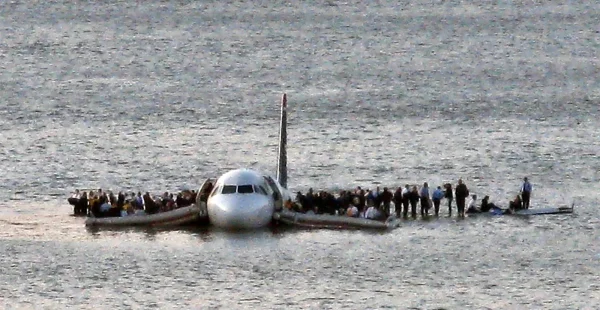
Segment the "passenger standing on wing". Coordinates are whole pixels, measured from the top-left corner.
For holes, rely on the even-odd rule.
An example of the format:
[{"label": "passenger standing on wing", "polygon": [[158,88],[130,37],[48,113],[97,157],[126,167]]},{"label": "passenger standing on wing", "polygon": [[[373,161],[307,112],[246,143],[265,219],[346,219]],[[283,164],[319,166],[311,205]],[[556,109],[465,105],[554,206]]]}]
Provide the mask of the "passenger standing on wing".
[{"label": "passenger standing on wing", "polygon": [[433,200],[435,216],[437,216],[439,215],[439,211],[441,200],[443,197],[444,199],[444,194],[439,185],[436,190],[433,192],[432,196],[432,200]]},{"label": "passenger standing on wing", "polygon": [[402,192],[402,196],[403,212],[403,216],[406,217],[407,217],[408,214],[410,193],[409,185],[407,184],[406,183],[405,187]]},{"label": "passenger standing on wing", "polygon": [[108,197],[109,199],[108,203],[112,205],[110,206],[116,206],[117,200],[117,198],[116,197],[112,191],[109,191]]},{"label": "passenger standing on wing", "polygon": [[458,215],[464,217],[465,213],[465,201],[466,199],[469,195],[469,191],[466,185],[464,184],[462,179],[458,179],[458,184],[455,191],[457,205]]},{"label": "passenger standing on wing", "polygon": [[371,192],[373,199],[374,204],[377,209],[379,209],[381,205],[382,202],[380,194],[380,188],[381,187],[377,186],[375,191],[373,192],[372,190]]},{"label": "passenger standing on wing", "polygon": [[373,206],[375,205],[373,191],[368,189],[367,188],[365,198],[366,196],[366,201],[367,207]]},{"label": "passenger standing on wing", "polygon": [[74,212],[75,215],[79,214],[78,203],[81,197],[80,192],[77,188],[70,198],[68,198],[68,200],[69,204],[73,206]]},{"label": "passenger standing on wing", "polygon": [[138,192],[135,200],[136,204],[136,209],[141,210],[145,209],[144,208],[144,198],[143,200],[141,192]]},{"label": "passenger standing on wing", "polygon": [[532,186],[527,177],[524,177],[524,182],[521,189],[522,202],[523,206],[524,209],[528,209],[530,205],[530,199],[532,188]]},{"label": "passenger standing on wing", "polygon": [[414,218],[416,218],[417,214],[416,209],[417,211],[417,205],[419,201],[419,193],[417,187],[418,186],[413,186],[412,190],[408,193],[408,198],[410,202],[411,206],[411,216]]},{"label": "passenger standing on wing", "polygon": [[148,214],[155,214],[159,212],[159,207],[152,197],[150,196],[149,192],[146,192],[143,196],[144,205],[144,209],[147,215]]},{"label": "passenger standing on wing", "polygon": [[87,215],[88,213],[88,197],[86,192],[83,192],[81,196],[78,201],[77,206],[77,211],[79,211],[75,214]]},{"label": "passenger standing on wing", "polygon": [[429,183],[425,182],[422,187],[420,192],[421,212],[421,216],[428,216],[429,206],[429,202],[430,196],[429,191],[428,184]]},{"label": "passenger standing on wing", "polygon": [[446,198],[448,203],[448,208],[449,214],[448,212],[449,218],[452,214],[452,208],[453,194],[452,185],[449,183],[448,183],[444,185],[445,191],[444,198]]},{"label": "passenger standing on wing", "polygon": [[359,202],[357,206],[359,209],[359,211],[364,213],[366,210],[365,205],[366,207],[366,203],[365,192],[360,186],[358,186],[355,193],[356,197],[358,197],[359,201]]},{"label": "passenger standing on wing", "polygon": [[379,199],[383,205],[383,212],[386,218],[390,215],[390,204],[392,200],[393,196],[393,194],[389,191],[387,187],[384,187],[383,192],[379,195],[378,196]]},{"label": "passenger standing on wing", "polygon": [[124,206],[125,202],[125,196],[123,192],[121,190],[118,194],[117,199],[117,206],[118,208],[122,208]]},{"label": "passenger standing on wing", "polygon": [[401,216],[402,208],[402,192],[403,190],[401,186],[399,186],[395,192],[393,196],[393,201],[395,205],[395,212],[397,217],[399,217]]}]

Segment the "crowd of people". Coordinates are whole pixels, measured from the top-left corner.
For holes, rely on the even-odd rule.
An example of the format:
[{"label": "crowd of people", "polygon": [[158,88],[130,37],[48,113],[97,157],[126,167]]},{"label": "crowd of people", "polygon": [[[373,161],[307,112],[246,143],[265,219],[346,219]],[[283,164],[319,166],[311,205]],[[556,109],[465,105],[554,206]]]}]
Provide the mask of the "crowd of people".
[{"label": "crowd of people", "polygon": [[[311,187],[306,194],[297,191],[294,203],[289,207],[297,212],[316,214],[325,214],[340,215],[378,220],[384,220],[394,213],[399,216],[417,218],[417,208],[422,217],[430,216],[430,209],[436,217],[440,214],[441,201],[445,200],[448,210],[448,215],[451,216],[453,211],[453,202],[455,202],[458,216],[464,217],[466,213],[475,213],[488,212],[495,209],[504,213],[511,213],[518,209],[529,208],[529,203],[532,187],[529,180],[525,177],[520,193],[509,204],[509,208],[504,210],[490,202],[490,197],[486,195],[479,204],[477,195],[470,195],[469,189],[463,181],[459,179],[454,189],[450,182],[431,190],[427,182],[420,187],[407,185],[398,188],[393,192],[385,186],[382,191],[378,185],[374,190],[365,189],[358,187],[353,190],[342,190],[337,197],[326,191],[315,192]],[[469,204],[465,203],[470,196]]]},{"label": "crowd of people", "polygon": [[106,192],[101,189],[88,191],[90,192],[76,190],[74,194],[68,199],[69,203],[73,206],[75,215],[92,215],[95,217],[115,217],[139,214],[153,214],[173,210],[179,208],[189,206],[196,201],[197,193],[194,191],[183,191],[176,194],[165,192],[159,197],[152,197],[148,191],[144,194],[131,192],[130,193],[120,192],[116,195],[111,191]]},{"label": "crowd of people", "polygon": [[[509,204],[509,208],[504,210],[490,202],[487,194],[478,204],[477,195],[470,195],[470,190],[461,178],[454,187],[449,182],[432,190],[426,181],[421,187],[407,185],[398,188],[393,192],[385,186],[382,191],[378,185],[374,190],[364,189],[359,186],[353,190],[343,190],[336,196],[326,191],[320,191],[316,194],[311,187],[307,193],[297,192],[295,200],[287,205],[291,209],[297,212],[313,214],[329,214],[377,220],[385,220],[391,215],[417,218],[417,208],[421,216],[425,217],[430,215],[430,210],[434,210],[432,215],[439,216],[441,205],[444,200],[448,209],[448,216],[452,215],[454,201],[458,216],[464,217],[466,213],[475,213],[488,212],[495,209],[504,213],[511,213],[516,210],[529,208],[532,186],[525,177],[519,194]],[[192,205],[196,200],[198,192],[186,190],[176,194],[165,192],[160,197],[152,197],[149,193],[133,192],[128,193],[120,192],[116,195],[111,191],[105,191],[99,189],[87,192],[76,190],[72,197],[68,199],[69,203],[74,206],[74,215],[92,215],[96,217],[114,217],[141,214],[154,214]],[[212,182],[200,193],[200,199],[206,201],[212,188]],[[468,205],[465,201],[471,196]]]}]

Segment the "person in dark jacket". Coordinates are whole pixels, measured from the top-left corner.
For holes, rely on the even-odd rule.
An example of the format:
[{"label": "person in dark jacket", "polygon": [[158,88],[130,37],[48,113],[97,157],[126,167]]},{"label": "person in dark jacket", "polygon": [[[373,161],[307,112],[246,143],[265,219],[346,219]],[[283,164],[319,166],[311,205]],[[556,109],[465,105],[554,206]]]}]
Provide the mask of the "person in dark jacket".
[{"label": "person in dark jacket", "polygon": [[384,212],[386,219],[390,214],[390,205],[393,198],[393,194],[391,193],[387,187],[384,187],[383,192],[379,195],[378,195],[383,206],[383,214]]},{"label": "person in dark jacket", "polygon": [[117,199],[117,206],[118,208],[122,208],[124,206],[125,202],[125,197],[124,193],[120,191],[118,194]]},{"label": "person in dark jacket", "polygon": [[464,217],[465,213],[465,201],[466,199],[469,195],[469,191],[466,185],[464,184],[462,179],[459,179],[455,191],[456,201],[457,205],[458,215]]},{"label": "person in dark jacket", "polygon": [[411,216],[416,219],[417,213],[417,205],[419,201],[420,197],[419,192],[417,188],[417,186],[413,186],[412,190],[410,191],[408,195],[408,199],[411,205]]},{"label": "person in dark jacket", "polygon": [[448,183],[444,185],[445,190],[444,197],[445,199],[446,197],[448,204],[449,216],[453,215],[452,214],[452,210],[453,192],[452,185],[449,183]]},{"label": "person in dark jacket", "polygon": [[422,187],[420,192],[421,212],[421,216],[427,216],[429,215],[430,203],[430,196],[428,184],[429,183],[425,182]]},{"label": "person in dark jacket", "polygon": [[480,207],[481,212],[488,212],[492,209],[493,209],[497,208],[494,203],[490,203],[489,200],[489,196],[486,195],[482,200],[481,203],[481,209]]},{"label": "person in dark jacket", "polygon": [[362,212],[366,211],[366,199],[365,194],[366,196],[365,190],[360,187],[357,187],[356,194],[359,200],[359,202],[357,206],[360,212]]},{"label": "person in dark jacket", "polygon": [[393,197],[393,201],[395,205],[395,208],[396,216],[399,217],[401,216],[402,204],[402,188],[400,185],[394,193]]},{"label": "person in dark jacket", "polygon": [[116,205],[117,203],[117,198],[112,191],[109,191],[108,199],[108,203],[112,205]]},{"label": "person in dark jacket", "polygon": [[80,198],[77,203],[77,210],[76,214],[81,215],[87,215],[88,211],[88,202],[87,193],[85,192],[83,192]]},{"label": "person in dark jacket", "polygon": [[530,203],[530,198],[532,190],[532,186],[527,177],[525,177],[523,181],[524,181],[523,186],[522,184],[521,192],[523,208],[525,209],[529,209]]},{"label": "person in dark jacket", "polygon": [[159,207],[157,203],[153,200],[148,191],[143,197],[145,208],[145,212],[148,214],[154,214],[159,212]]}]

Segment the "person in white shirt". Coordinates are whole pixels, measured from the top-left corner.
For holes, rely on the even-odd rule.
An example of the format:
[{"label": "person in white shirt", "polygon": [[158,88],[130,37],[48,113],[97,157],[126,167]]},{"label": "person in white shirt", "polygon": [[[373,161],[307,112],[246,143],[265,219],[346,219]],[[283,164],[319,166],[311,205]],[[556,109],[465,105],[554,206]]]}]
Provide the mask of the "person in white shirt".
[{"label": "person in white shirt", "polygon": [[80,197],[80,193],[78,189],[77,188],[73,194],[72,192],[71,198],[70,196],[67,200],[71,206],[72,205],[74,208],[74,214],[79,214],[78,203],[79,205]]},{"label": "person in white shirt", "polygon": [[402,191],[402,198],[403,212],[403,216],[407,218],[409,206],[409,195],[408,195],[410,191],[409,184],[405,184],[405,186]]},{"label": "person in white shirt", "polygon": [[378,210],[373,206],[371,206],[366,210],[365,214],[365,218],[375,220],[377,219],[377,217],[379,214]]},{"label": "person in white shirt", "polygon": [[466,214],[467,213],[479,213],[480,211],[480,210],[477,206],[477,195],[472,195],[472,197],[468,205]]},{"label": "person in white shirt", "polygon": [[80,199],[81,195],[80,196],[80,192],[77,188],[74,193],[73,193],[71,197],[73,198]]}]

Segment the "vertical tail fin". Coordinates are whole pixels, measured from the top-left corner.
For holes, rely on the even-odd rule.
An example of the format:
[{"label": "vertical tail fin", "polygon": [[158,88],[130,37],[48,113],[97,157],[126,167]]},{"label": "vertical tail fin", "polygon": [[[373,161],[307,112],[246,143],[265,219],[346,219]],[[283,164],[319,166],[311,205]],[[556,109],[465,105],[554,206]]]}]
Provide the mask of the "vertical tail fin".
[{"label": "vertical tail fin", "polygon": [[281,108],[281,112],[279,145],[278,160],[277,180],[283,188],[287,188],[287,110],[287,97],[284,92],[282,99]]}]

